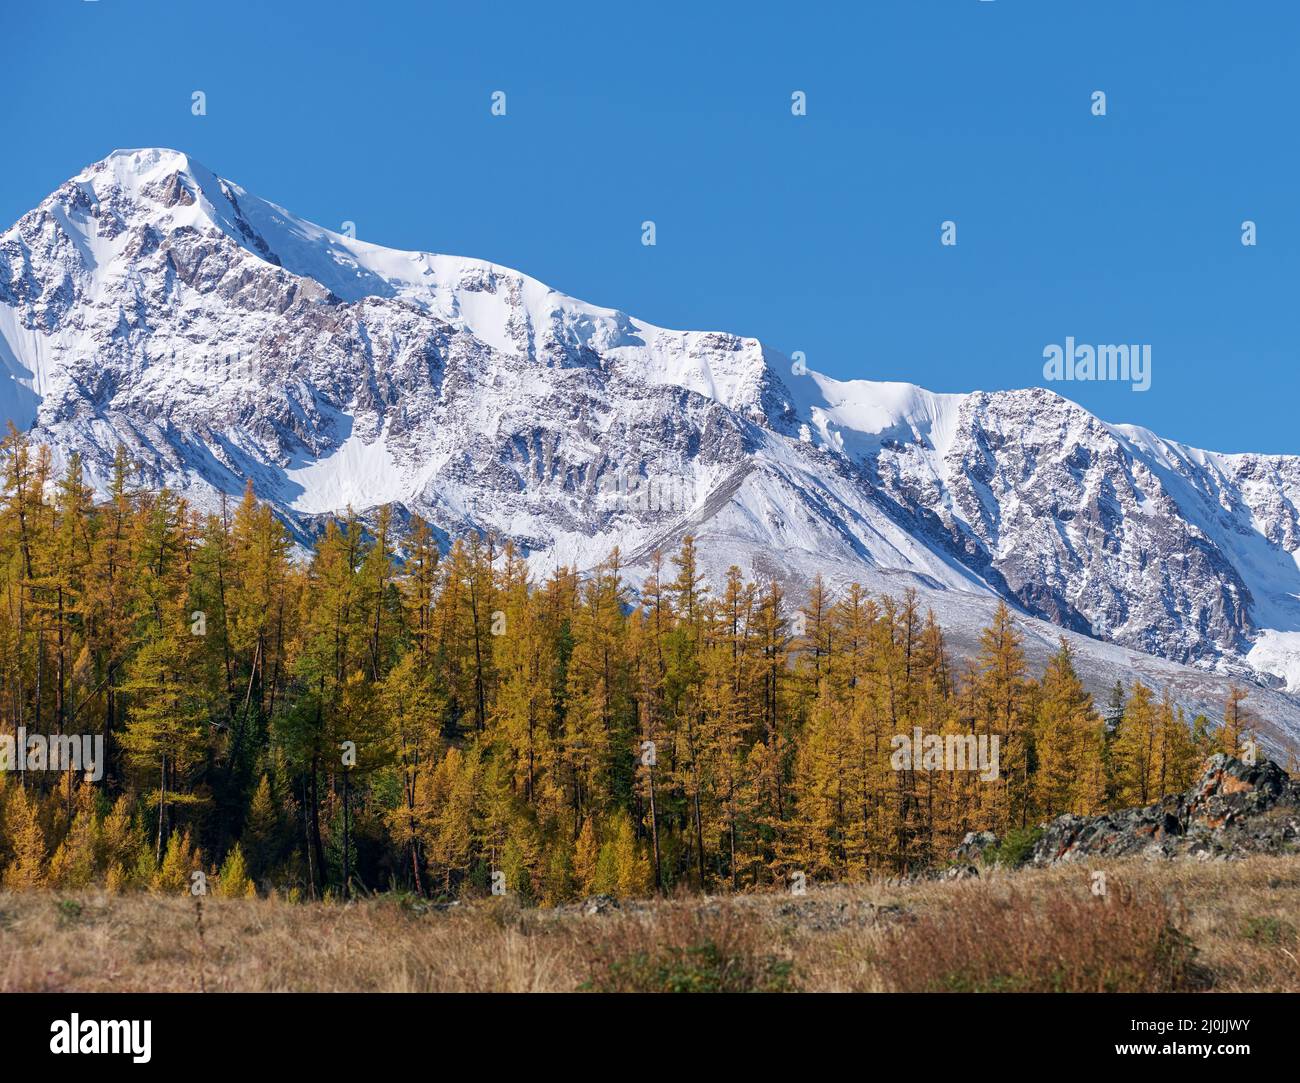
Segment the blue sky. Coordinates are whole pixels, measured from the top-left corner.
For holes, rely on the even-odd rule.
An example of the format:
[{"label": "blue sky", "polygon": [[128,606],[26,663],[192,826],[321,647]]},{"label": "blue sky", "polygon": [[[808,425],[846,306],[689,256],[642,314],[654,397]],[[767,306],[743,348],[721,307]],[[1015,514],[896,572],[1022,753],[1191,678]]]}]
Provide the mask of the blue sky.
[{"label": "blue sky", "polygon": [[[1073,382],[1055,387],[1108,420],[1144,424],[1167,436],[1217,450],[1300,453],[1297,297],[1300,226],[1300,5],[1290,0],[877,0],[858,4],[660,3],[635,11],[607,3],[289,2],[158,3],[151,0],[51,0],[0,10],[6,52],[0,226],[6,226],[65,179],[116,147],[160,145],[183,150],[252,191],[333,229],[350,219],[365,241],[477,257],[518,268],[569,294],[667,326],[752,334],[838,378],[903,379],[945,392],[1041,385],[1044,347],[1055,342],[1151,344],[1152,387]],[[939,245],[942,221],[957,222],[957,246]],[[792,91],[807,92],[807,116],[791,116]],[[1244,219],[1257,222],[1258,245],[1240,244]],[[191,115],[192,91],[207,93],[208,115]],[[507,116],[490,115],[493,91],[506,91]],[[640,244],[644,219],[656,221],[657,246]],[[1107,116],[1091,115],[1092,91],[1107,93]]]}]

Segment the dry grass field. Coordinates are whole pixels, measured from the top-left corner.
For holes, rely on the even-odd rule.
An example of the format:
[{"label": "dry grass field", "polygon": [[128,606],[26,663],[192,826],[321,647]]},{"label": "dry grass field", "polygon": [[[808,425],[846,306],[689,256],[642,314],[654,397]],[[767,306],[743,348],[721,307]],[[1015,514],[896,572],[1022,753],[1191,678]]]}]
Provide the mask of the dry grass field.
[{"label": "dry grass field", "polygon": [[1124,861],[1096,866],[1106,871],[1105,897],[1092,894],[1091,868],[991,873],[981,880],[810,888],[807,894],[627,902],[619,906],[521,909],[508,898],[473,901],[449,910],[428,909],[421,901],[385,896],[343,905],[204,899],[200,912],[191,898],[86,893],[0,893],[0,991],[370,991],[1010,990],[1109,991],[1219,990],[1300,991],[1300,859],[1259,857],[1226,863]]}]

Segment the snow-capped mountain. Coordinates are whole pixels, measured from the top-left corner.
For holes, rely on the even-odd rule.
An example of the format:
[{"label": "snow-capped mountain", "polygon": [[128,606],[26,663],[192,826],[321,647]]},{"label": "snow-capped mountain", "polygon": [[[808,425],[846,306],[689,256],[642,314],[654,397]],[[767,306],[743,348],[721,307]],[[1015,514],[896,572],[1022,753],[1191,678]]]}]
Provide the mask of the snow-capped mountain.
[{"label": "snow-capped mountain", "polygon": [[833,380],[797,366],[751,337],[668,330],[567,297],[516,271],[473,259],[384,249],[309,224],[172,150],[118,151],[64,184],[0,237],[0,410],[62,456],[80,451],[91,481],[102,488],[118,443],[125,444],[151,484],[171,486],[202,507],[243,490],[246,478],[305,536],[322,514],[398,502],[451,535],[487,529],[522,546],[539,571],[561,563],[592,567],[618,544],[633,577],[690,531],[715,574],[735,562],[750,572],[805,583],[814,574],[894,592],[911,585],[967,645],[1001,596],[1023,611],[1032,653],[1041,656],[1064,628],[1097,684],[1134,669],[1177,687],[1186,704],[1213,709],[1227,676],[1249,675],[1265,684],[1255,706],[1298,736],[1300,732],[1300,458],[1208,453],[1101,420],[1049,390],[939,395],[908,384]]}]

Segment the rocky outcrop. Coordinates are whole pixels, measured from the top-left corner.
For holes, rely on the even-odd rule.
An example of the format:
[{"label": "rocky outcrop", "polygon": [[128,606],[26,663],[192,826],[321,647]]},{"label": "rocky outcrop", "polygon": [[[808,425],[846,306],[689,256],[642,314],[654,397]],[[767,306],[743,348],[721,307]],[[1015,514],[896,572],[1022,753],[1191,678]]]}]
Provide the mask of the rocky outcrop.
[{"label": "rocky outcrop", "polygon": [[[1252,764],[1218,753],[1206,761],[1199,781],[1185,793],[1168,796],[1152,805],[1095,816],[1063,815],[1044,825],[1022,864],[1040,867],[1104,858],[1132,856],[1163,858],[1231,859],[1252,854],[1300,854],[1300,782],[1268,759]],[[969,835],[952,855],[959,866],[995,848],[991,836],[987,832]]]},{"label": "rocky outcrop", "polygon": [[968,866],[971,862],[983,860],[988,852],[995,848],[998,844],[998,837],[991,831],[969,832],[954,850],[952,856],[954,864],[958,866]]}]

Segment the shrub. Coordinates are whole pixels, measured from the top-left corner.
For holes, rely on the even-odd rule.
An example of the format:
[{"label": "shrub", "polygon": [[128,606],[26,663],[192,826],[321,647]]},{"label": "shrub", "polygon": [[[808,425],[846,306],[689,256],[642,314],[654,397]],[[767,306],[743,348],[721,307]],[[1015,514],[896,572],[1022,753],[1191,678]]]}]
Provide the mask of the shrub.
[{"label": "shrub", "polygon": [[252,883],[247,874],[247,867],[241,847],[237,842],[229,852],[220,870],[216,893],[219,897],[231,899],[249,897],[249,891]]},{"label": "shrub", "polygon": [[1039,826],[1010,829],[999,844],[988,852],[988,859],[991,864],[1014,868],[1024,864],[1029,858],[1035,845],[1043,834],[1043,828]]},{"label": "shrub", "polygon": [[796,989],[793,961],[773,951],[771,936],[756,920],[733,906],[707,913],[688,907],[663,914],[651,926],[635,917],[614,919],[604,930],[590,964],[594,975],[581,986],[582,990],[604,992],[784,992]]},{"label": "shrub", "polygon": [[670,947],[652,957],[643,952],[610,963],[606,973],[588,984],[591,990],[603,992],[780,992],[792,990],[791,976],[792,964],[769,956],[756,960],[732,956],[712,940],[688,948]]},{"label": "shrub", "polygon": [[1270,945],[1288,944],[1297,940],[1297,929],[1290,923],[1276,917],[1254,917],[1247,920],[1242,929],[1243,938],[1254,943]]},{"label": "shrub", "polygon": [[1115,885],[1105,898],[1061,888],[1045,898],[1035,898],[1014,889],[1002,897],[986,886],[976,885],[955,905],[892,930],[874,961],[887,987],[900,991],[955,992],[1168,992],[1202,988],[1208,983],[1206,973],[1195,963],[1196,948],[1179,928],[1176,916],[1162,896]]}]

